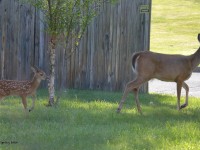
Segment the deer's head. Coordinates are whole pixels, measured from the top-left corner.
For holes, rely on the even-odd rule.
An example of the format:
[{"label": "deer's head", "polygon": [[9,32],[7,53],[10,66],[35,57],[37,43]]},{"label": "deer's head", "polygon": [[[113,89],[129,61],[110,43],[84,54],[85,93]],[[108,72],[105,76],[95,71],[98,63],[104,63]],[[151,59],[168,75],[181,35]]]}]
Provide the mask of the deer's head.
[{"label": "deer's head", "polygon": [[46,80],[44,79],[48,78],[45,72],[34,66],[31,67],[31,68],[34,73],[35,77],[39,80]]}]

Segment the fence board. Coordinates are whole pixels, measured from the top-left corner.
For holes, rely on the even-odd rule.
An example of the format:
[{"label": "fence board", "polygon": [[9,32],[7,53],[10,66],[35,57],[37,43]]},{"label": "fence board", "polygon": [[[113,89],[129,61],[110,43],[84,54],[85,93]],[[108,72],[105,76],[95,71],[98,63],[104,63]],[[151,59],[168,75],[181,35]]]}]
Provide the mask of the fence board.
[{"label": "fence board", "polygon": [[[61,45],[58,46],[56,52],[56,87],[72,88],[95,89],[107,90],[114,91],[123,89],[126,83],[134,78],[131,68],[131,56],[133,52],[149,50],[150,25],[151,13],[140,13],[140,6],[145,4],[151,6],[151,0],[120,0],[116,5],[104,4],[102,8],[99,9],[100,13],[92,22],[88,27],[86,32],[80,42],[80,45],[72,55],[70,49],[66,49],[66,55]],[[1,79],[29,79],[31,75],[30,65],[33,64],[43,69],[48,73],[48,37],[44,30],[44,24],[40,21],[43,17],[42,13],[29,5],[20,4],[17,0],[0,0],[0,71]],[[147,91],[147,84],[142,87],[142,91]],[[64,58],[71,54],[71,56],[67,60]],[[47,86],[44,83],[43,86]]]}]

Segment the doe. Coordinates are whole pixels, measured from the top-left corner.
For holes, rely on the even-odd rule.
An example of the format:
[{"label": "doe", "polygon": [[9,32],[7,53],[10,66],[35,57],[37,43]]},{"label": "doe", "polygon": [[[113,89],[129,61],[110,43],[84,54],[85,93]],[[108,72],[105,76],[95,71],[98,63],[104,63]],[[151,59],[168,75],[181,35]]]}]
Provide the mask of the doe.
[{"label": "doe", "polygon": [[[20,96],[22,100],[22,101],[25,111],[29,111],[29,112],[33,110],[34,108],[36,96],[36,91],[40,84],[41,80],[45,80],[47,77],[44,71],[41,70],[36,67],[31,67],[32,71],[34,72],[34,76],[32,80],[28,81],[24,81],[10,80],[0,80],[0,100],[5,97],[13,95]],[[32,96],[32,107],[29,109],[27,109],[27,104],[26,97],[28,96]]]},{"label": "doe", "polygon": [[[138,91],[141,85],[146,82],[154,78],[164,81],[172,82],[176,82],[177,86],[177,110],[184,108],[188,105],[188,96],[189,88],[185,81],[186,80],[191,77],[192,72],[200,63],[200,46],[197,51],[193,54],[188,56],[180,55],[171,55],[156,53],[148,51],[138,52],[139,53],[134,53],[132,57],[132,67],[136,77],[134,80],[127,83],[126,87],[119,105],[117,112],[120,112],[128,94],[131,90],[134,94],[135,101],[137,106],[138,112],[142,114],[138,96]],[[181,90],[182,86],[184,88],[186,92],[186,97],[184,105],[180,105],[180,100]],[[199,42],[200,42],[200,32],[197,37]]]}]

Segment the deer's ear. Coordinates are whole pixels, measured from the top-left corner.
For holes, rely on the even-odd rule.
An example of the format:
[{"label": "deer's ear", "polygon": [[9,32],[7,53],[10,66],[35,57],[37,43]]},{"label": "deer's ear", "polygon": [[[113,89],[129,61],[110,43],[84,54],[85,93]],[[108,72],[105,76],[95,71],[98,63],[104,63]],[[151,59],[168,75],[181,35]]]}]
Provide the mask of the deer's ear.
[{"label": "deer's ear", "polygon": [[31,70],[35,73],[37,72],[35,68],[36,67],[31,66]]}]

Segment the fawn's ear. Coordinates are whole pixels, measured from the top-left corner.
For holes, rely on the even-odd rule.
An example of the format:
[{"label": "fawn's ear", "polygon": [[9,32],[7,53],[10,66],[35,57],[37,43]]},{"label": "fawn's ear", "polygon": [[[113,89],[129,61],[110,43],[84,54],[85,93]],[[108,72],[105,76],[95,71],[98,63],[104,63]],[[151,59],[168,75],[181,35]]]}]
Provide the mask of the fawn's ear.
[{"label": "fawn's ear", "polygon": [[35,74],[37,71],[34,66],[31,66],[31,69]]},{"label": "fawn's ear", "polygon": [[200,34],[199,32],[197,39],[198,38],[199,43],[200,41]]}]

